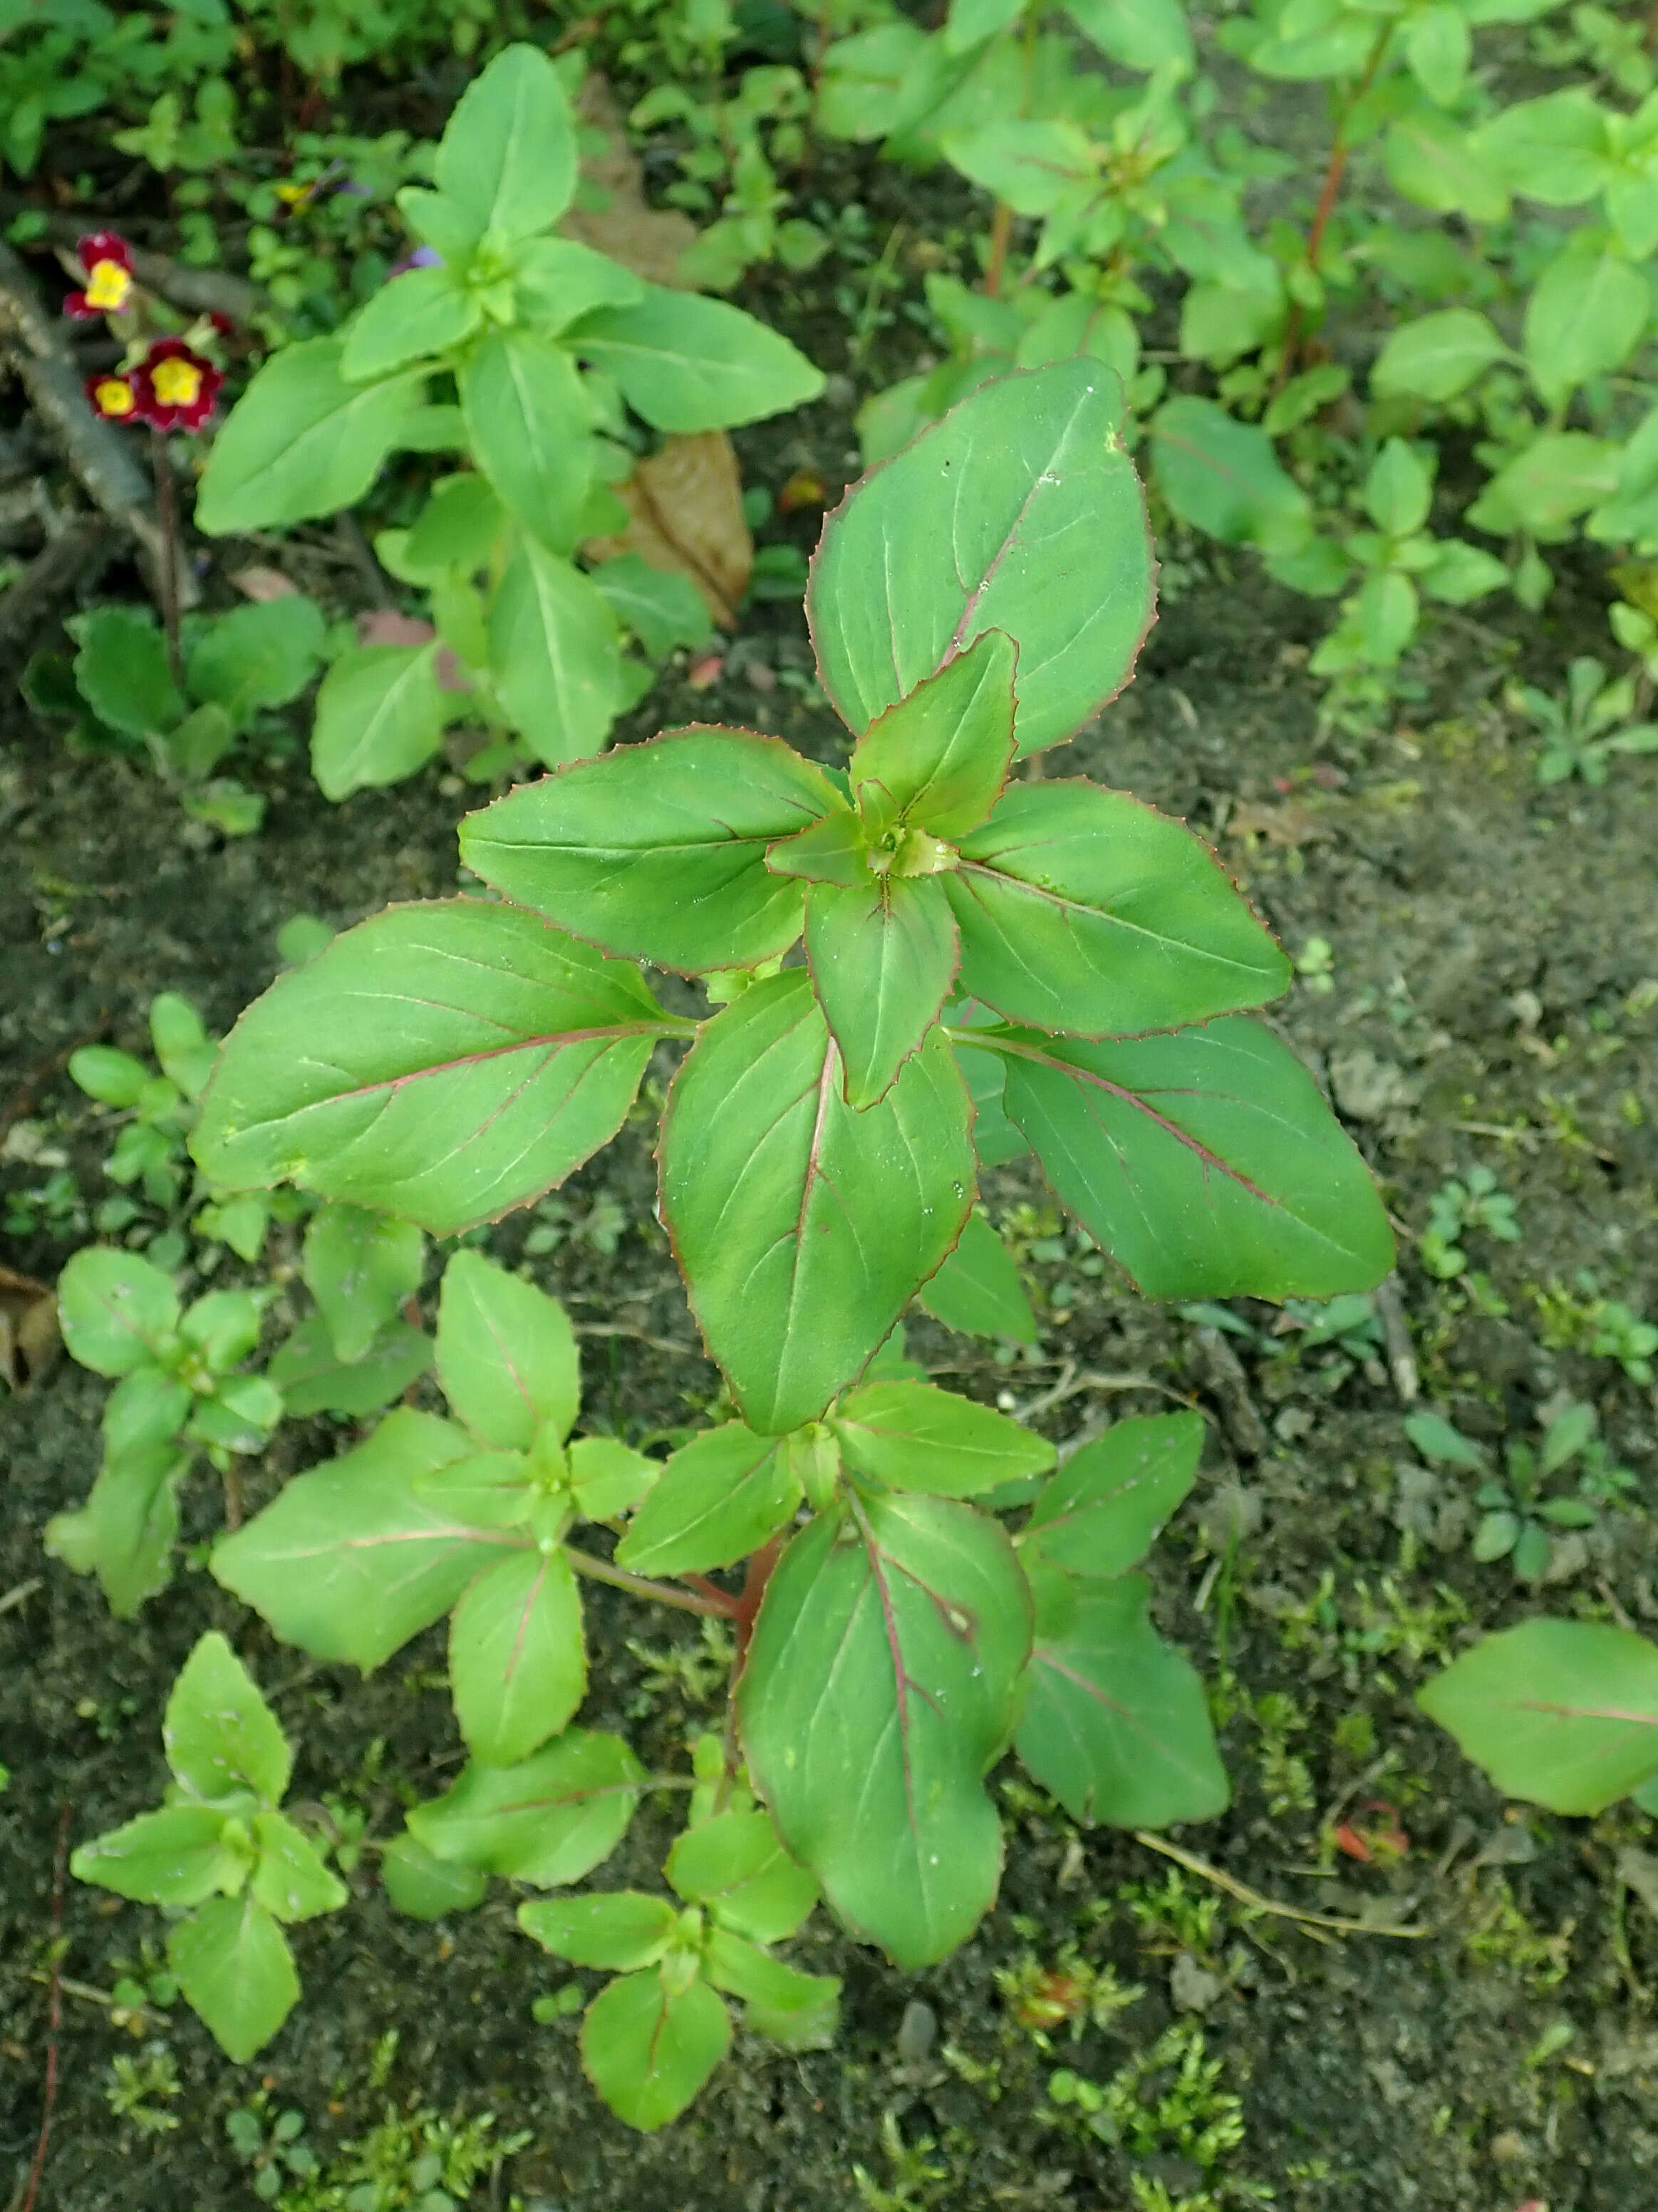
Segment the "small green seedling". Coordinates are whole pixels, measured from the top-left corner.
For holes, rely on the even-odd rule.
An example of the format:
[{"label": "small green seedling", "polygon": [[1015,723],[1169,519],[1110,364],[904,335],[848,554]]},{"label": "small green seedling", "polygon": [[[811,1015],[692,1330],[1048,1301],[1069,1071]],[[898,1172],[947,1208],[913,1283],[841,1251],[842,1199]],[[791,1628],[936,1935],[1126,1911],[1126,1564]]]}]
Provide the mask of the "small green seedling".
[{"label": "small green seedling", "polygon": [[400,1397],[432,1365],[433,1343],[420,1324],[416,1299],[425,1271],[426,1242],[417,1227],[343,1201],[319,1206],[308,1222],[301,1246],[301,1275],[317,1308],[297,1325],[270,1359],[267,1375],[282,1394],[285,1413],[298,1419],[325,1412],[348,1419],[366,1419]]},{"label": "small green seedling", "polygon": [[168,1937],[167,1958],[183,1995],[230,2057],[245,2062],[276,2033],[301,1993],[283,1925],[340,1909],[348,1893],[302,1831],[279,1810],[291,1776],[292,1754],[276,1720],[223,1638],[212,1631],[199,1640],[173,1688],[163,1723],[163,1743],[172,1775],[161,1808],[76,1849],[70,1863],[76,1878],[177,1912]]},{"label": "small green seedling", "polygon": [[[640,437],[629,413],[665,434],[697,434],[756,420],[816,398],[823,378],[786,340],[730,305],[639,279],[619,263],[554,230],[577,191],[578,130],[569,96],[582,66],[520,43],[505,47],[471,85],[452,115],[434,155],[434,187],[405,185],[396,202],[419,242],[409,266],[374,293],[338,334],[283,347],[259,371],[217,435],[202,481],[196,520],[211,536],[266,529],[351,507],[370,489],[389,453],[399,448],[457,455],[411,527],[380,533],[375,550],[397,579],[429,592],[434,634],[428,643],[352,645],[335,660],[319,693],[311,758],[319,785],[331,799],[409,776],[438,750],[446,727],[465,714],[492,733],[483,775],[527,756],[553,765],[598,750],[617,714],[649,689],[654,660],[709,635],[708,611],[691,581],[627,554],[586,571],[575,561],[579,545],[627,530],[629,515],[613,487],[629,477]],[[647,657],[623,655],[629,637]]]},{"label": "small green seedling", "polygon": [[316,2176],[320,2167],[317,2155],[303,2140],[306,2125],[305,2115],[293,2107],[273,2112],[268,2091],[256,2090],[246,2106],[234,2109],[225,2117],[225,2132],[237,2156],[251,2168],[253,2193],[263,2203],[274,2203],[290,2185],[307,2183]]},{"label": "small green seedling", "polygon": [[58,1279],[59,1316],[65,1346],[81,1364],[119,1380],[103,1412],[101,1468],[85,1506],[54,1516],[45,1531],[48,1549],[77,1573],[96,1572],[112,1611],[128,1615],[169,1580],[179,1526],[178,1491],[200,1453],[227,1477],[236,1456],[259,1452],[283,1411],[281,1392],[267,1377],[245,1372],[244,1364],[257,1346],[270,1290],[213,1291],[183,1309],[169,1276],[137,1254],[94,1246],[75,1254]]},{"label": "small green seedling", "polygon": [[1544,735],[1545,744],[1535,768],[1538,782],[1551,786],[1576,776],[1592,787],[1604,786],[1612,757],[1658,752],[1658,723],[1635,720],[1635,679],[1631,674],[1608,680],[1603,665],[1592,656],[1581,656],[1570,662],[1564,698],[1529,685],[1515,686],[1509,696],[1510,707],[1527,716]]},{"label": "small green seedling", "polygon": [[182,630],[183,684],[175,681],[162,632],[145,609],[109,605],[71,618],[68,624],[79,648],[67,670],[51,657],[37,658],[26,678],[26,690],[39,712],[77,714],[79,741],[99,748],[148,754],[158,774],[177,787],[185,812],[228,836],[248,834],[261,826],[264,803],[258,794],[216,771],[237,741],[258,728],[261,717],[300,698],[323,665],[327,640],[325,617],[313,600],[295,592],[218,615],[186,617]]},{"label": "small green seedling", "polygon": [[[1569,1402],[1551,1419],[1538,1443],[1512,1438],[1504,1444],[1502,1474],[1491,1474],[1488,1453],[1440,1416],[1424,1413],[1407,1417],[1405,1431],[1425,1460],[1487,1474],[1475,1495],[1482,1513],[1473,1541],[1473,1557],[1483,1564],[1509,1559],[1516,1580],[1533,1584],[1546,1573],[1556,1554],[1556,1532],[1593,1528],[1606,1507],[1621,1502],[1637,1486],[1631,1470],[1611,1463],[1605,1446],[1596,1436],[1597,1418],[1593,1406]],[[1579,1463],[1575,1494],[1544,1496],[1543,1486],[1576,1460]]]},{"label": "small green seedling", "polygon": [[[137,1184],[153,1204],[169,1210],[176,1205],[191,1168],[185,1143],[216,1054],[217,1041],[210,1036],[191,1005],[176,993],[161,993],[150,1004],[149,1025],[159,1073],[132,1055],[108,1045],[82,1046],[69,1058],[69,1074],[82,1091],[100,1103],[131,1116],[124,1125],[104,1168],[111,1180],[125,1186]],[[256,1193],[235,1201],[246,1211],[229,1225],[237,1233],[233,1246],[247,1260],[257,1256],[268,1210]]]},{"label": "small green seedling", "polygon": [[1469,1261],[1460,1240],[1471,1230],[1480,1230],[1503,1243],[1517,1243],[1521,1233],[1512,1198],[1502,1190],[1494,1171],[1479,1164],[1470,1170],[1466,1180],[1448,1179],[1430,1199],[1429,1225],[1418,1241],[1424,1266],[1437,1279],[1448,1280],[1466,1272]]}]

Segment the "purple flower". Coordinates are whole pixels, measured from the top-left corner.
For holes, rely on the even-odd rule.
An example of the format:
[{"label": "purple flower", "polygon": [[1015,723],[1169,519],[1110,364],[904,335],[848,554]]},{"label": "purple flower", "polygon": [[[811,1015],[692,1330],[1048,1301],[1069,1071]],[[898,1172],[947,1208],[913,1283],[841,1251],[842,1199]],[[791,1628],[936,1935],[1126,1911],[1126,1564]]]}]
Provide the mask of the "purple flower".
[{"label": "purple flower", "polygon": [[421,245],[411,251],[410,254],[392,266],[387,272],[388,279],[416,269],[442,267],[442,256],[430,245]]}]

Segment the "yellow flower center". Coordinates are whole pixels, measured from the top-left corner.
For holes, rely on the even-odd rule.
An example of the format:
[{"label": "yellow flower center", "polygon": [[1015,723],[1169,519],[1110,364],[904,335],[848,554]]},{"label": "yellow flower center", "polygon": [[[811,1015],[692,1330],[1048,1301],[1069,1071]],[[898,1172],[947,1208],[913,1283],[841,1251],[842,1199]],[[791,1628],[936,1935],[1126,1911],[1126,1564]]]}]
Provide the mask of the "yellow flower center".
[{"label": "yellow flower center", "polygon": [[177,357],[170,357],[157,364],[152,374],[152,383],[157,400],[165,405],[189,407],[196,403],[202,389],[202,372],[193,362]]},{"label": "yellow flower center", "polygon": [[89,307],[104,313],[119,312],[127,302],[132,283],[131,273],[119,264],[109,259],[100,259],[94,264],[86,284],[86,297]]},{"label": "yellow flower center", "polygon": [[125,379],[111,378],[101,381],[95,386],[94,396],[99,412],[106,416],[120,417],[131,414],[137,404],[136,397],[129,383]]}]

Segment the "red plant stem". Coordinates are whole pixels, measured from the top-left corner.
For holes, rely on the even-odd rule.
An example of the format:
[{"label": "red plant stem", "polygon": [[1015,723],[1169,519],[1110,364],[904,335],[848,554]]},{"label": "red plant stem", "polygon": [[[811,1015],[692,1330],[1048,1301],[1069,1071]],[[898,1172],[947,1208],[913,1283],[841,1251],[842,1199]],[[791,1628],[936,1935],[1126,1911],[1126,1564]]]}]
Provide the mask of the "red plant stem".
[{"label": "red plant stem", "polygon": [[33,2212],[46,2162],[57,2091],[58,2067],[58,2037],[62,2017],[61,1942],[64,1881],[71,1814],[68,1802],[62,1806],[54,1861],[52,1910],[52,1945],[48,1988],[47,2040],[41,2122],[34,2154],[17,2212]]},{"label": "red plant stem", "polygon": [[999,198],[995,204],[984,280],[984,294],[993,299],[999,295],[1011,241],[1012,214],[1008,204]]},{"label": "red plant stem", "polygon": [[577,1571],[656,1602],[700,1614],[738,1620],[739,1601],[709,1583],[707,1587],[713,1595],[637,1575],[568,1544],[563,1547],[571,1566]]},{"label": "red plant stem", "polygon": [[736,1630],[736,1650],[732,1669],[733,1684],[742,1670],[757,1615],[772,1573],[781,1553],[785,1539],[780,1534],[748,1558],[744,1589],[734,1603],[732,1615]]},{"label": "red plant stem", "polygon": [[176,490],[164,434],[159,429],[151,428],[151,448],[161,546],[160,580],[162,617],[169,668],[175,684],[182,693],[184,679],[179,637],[179,544]]},{"label": "red plant stem", "polygon": [[[1359,82],[1342,112],[1333,142],[1320,198],[1307,235],[1305,255],[1309,271],[1315,273],[1326,233],[1336,204],[1351,154],[1345,133],[1352,113],[1373,85],[1393,30],[1392,19],[1385,20],[1374,44]],[[1285,331],[1284,349],[1273,388],[1276,393],[1292,372],[1299,348],[1303,311],[1300,301],[1292,301]]]}]

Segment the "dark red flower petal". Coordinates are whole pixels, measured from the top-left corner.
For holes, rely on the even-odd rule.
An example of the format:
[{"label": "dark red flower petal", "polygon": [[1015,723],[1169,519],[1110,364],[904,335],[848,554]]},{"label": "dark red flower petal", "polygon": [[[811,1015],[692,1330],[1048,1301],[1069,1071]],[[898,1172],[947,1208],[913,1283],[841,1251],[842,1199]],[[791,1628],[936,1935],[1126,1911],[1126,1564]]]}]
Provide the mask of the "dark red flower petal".
[{"label": "dark red flower petal", "polygon": [[101,260],[110,261],[130,272],[132,268],[132,251],[128,242],[115,232],[104,230],[84,235],[77,240],[77,252],[83,268],[89,274],[95,264]]}]

